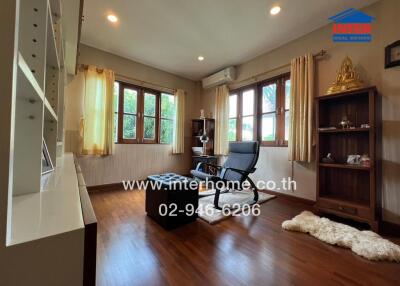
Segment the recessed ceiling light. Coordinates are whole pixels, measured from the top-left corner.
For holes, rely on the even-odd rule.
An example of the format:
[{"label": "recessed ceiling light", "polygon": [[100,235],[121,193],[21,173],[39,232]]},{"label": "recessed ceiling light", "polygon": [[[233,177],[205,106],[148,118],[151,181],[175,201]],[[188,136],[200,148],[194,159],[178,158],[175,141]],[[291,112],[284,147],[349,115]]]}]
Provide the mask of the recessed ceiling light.
[{"label": "recessed ceiling light", "polygon": [[109,21],[113,23],[116,23],[118,20],[117,16],[113,14],[111,14],[107,15],[108,22]]},{"label": "recessed ceiling light", "polygon": [[204,59],[204,57],[202,56],[198,56],[198,60],[201,61],[205,60]]},{"label": "recessed ceiling light", "polygon": [[271,8],[270,13],[271,15],[275,15],[279,13],[281,11],[281,7],[279,6],[275,6]]}]

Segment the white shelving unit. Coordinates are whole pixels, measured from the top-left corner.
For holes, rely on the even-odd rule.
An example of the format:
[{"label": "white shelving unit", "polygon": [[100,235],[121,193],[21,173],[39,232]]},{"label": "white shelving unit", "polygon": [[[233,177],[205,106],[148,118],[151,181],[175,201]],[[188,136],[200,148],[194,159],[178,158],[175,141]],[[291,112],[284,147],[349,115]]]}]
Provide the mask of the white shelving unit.
[{"label": "white shelving unit", "polygon": [[[16,82],[16,95],[13,155],[12,202],[12,209],[9,213],[12,217],[10,230],[14,235],[7,235],[10,239],[7,244],[11,245],[34,238],[40,238],[40,232],[34,235],[22,237],[16,235],[24,229],[25,222],[30,220],[29,214],[46,213],[46,205],[42,205],[42,200],[48,197],[55,197],[60,194],[52,189],[46,182],[57,180],[51,177],[61,178],[64,168],[57,168],[57,157],[62,154],[59,149],[63,139],[64,85],[66,76],[64,66],[64,54],[61,25],[62,13],[60,0],[20,0],[18,35],[18,62]],[[42,175],[42,154],[43,140],[45,140],[55,171],[45,176]],[[61,184],[52,183],[53,188],[66,188]],[[61,219],[57,224],[57,229],[62,229],[63,223]],[[52,233],[52,229],[47,229],[43,235],[47,233]],[[77,189],[72,180],[72,189]],[[50,194],[43,195],[44,191]],[[80,226],[77,221],[76,226]]]},{"label": "white shelving unit", "polygon": [[42,140],[45,139],[53,165],[57,163],[57,141],[62,141],[63,124],[58,115],[64,113],[63,98],[64,81],[60,79],[65,77],[63,66],[63,55],[60,19],[62,18],[60,0],[20,0],[20,19],[18,35],[18,67],[16,117],[15,126],[14,179],[13,196],[40,192],[41,186],[42,158],[41,160]]}]

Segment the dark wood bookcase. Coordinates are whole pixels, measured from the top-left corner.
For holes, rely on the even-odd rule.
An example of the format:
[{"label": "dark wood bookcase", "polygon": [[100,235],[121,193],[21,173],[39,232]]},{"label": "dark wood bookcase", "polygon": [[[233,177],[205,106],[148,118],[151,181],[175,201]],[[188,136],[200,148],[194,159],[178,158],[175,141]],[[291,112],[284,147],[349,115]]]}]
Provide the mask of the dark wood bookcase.
[{"label": "dark wood bookcase", "polygon": [[213,119],[208,118],[204,119],[193,119],[192,122],[192,147],[200,147],[204,146],[200,139],[203,133],[204,129],[204,121],[205,119],[205,123],[206,133],[209,139],[209,140],[206,144],[206,154],[202,154],[205,155],[214,155],[214,138],[215,120]]},{"label": "dark wood bookcase", "polygon": [[[378,224],[381,214],[381,188],[380,184],[381,172],[380,154],[381,146],[381,101],[375,86],[364,89],[316,97],[316,124],[317,128],[316,145],[317,177],[317,199],[315,207],[320,211],[368,223],[373,230],[378,230]],[[347,155],[360,155],[367,154],[371,160],[369,166],[347,164]],[[352,128],[340,128],[340,123],[345,115],[352,124]],[[330,152],[334,159],[334,163],[326,163],[321,160]],[[370,128],[362,128],[361,124],[368,124]],[[336,127],[336,129],[325,129],[329,127]]]},{"label": "dark wood bookcase", "polygon": [[[215,124],[215,120],[210,118],[204,119],[192,119],[192,147],[203,147],[203,144],[200,139],[203,133],[204,127],[204,120],[205,124],[206,133],[209,139],[209,140],[206,144],[206,153],[202,155],[198,155],[192,154],[192,168],[195,169],[198,163],[202,162],[217,165],[217,158],[214,154],[214,140]],[[214,174],[217,171],[209,167],[205,166],[202,171]]]}]

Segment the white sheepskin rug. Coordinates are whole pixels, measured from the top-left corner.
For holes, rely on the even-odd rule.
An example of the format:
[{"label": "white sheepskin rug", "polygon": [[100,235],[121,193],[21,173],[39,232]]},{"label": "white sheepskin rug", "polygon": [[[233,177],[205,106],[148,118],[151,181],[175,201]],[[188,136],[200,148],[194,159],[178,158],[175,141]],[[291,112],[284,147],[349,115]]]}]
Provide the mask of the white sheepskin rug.
[{"label": "white sheepskin rug", "polygon": [[[198,216],[202,219],[206,221],[211,224],[215,224],[221,221],[230,217],[230,215],[225,216],[222,211],[214,208],[214,196],[207,196],[199,199],[199,211]],[[237,204],[241,205],[241,206],[252,203],[254,196],[252,192],[246,191],[232,191],[228,193],[221,193],[219,200],[219,204],[222,208],[227,205],[230,206]],[[258,204],[261,204],[275,197],[276,196],[268,194],[261,192],[259,192]]]},{"label": "white sheepskin rug", "polygon": [[362,231],[344,224],[335,222],[315,215],[309,211],[304,211],[292,219],[282,222],[282,228],[286,230],[296,231],[310,234],[316,238],[327,243],[351,249],[356,254],[369,260],[385,260],[389,261],[400,262],[400,246],[393,243],[388,240],[384,239],[377,234],[371,231]]}]

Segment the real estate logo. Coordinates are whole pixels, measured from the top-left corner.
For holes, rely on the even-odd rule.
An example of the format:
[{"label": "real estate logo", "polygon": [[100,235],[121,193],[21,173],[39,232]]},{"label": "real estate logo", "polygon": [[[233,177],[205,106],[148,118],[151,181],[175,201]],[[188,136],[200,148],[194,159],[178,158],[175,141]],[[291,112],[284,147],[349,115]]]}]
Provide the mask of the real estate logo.
[{"label": "real estate logo", "polygon": [[353,8],[350,8],[336,15],[329,18],[333,23],[333,34],[332,38],[334,42],[371,42],[372,38],[371,31],[371,23],[375,18]]}]

